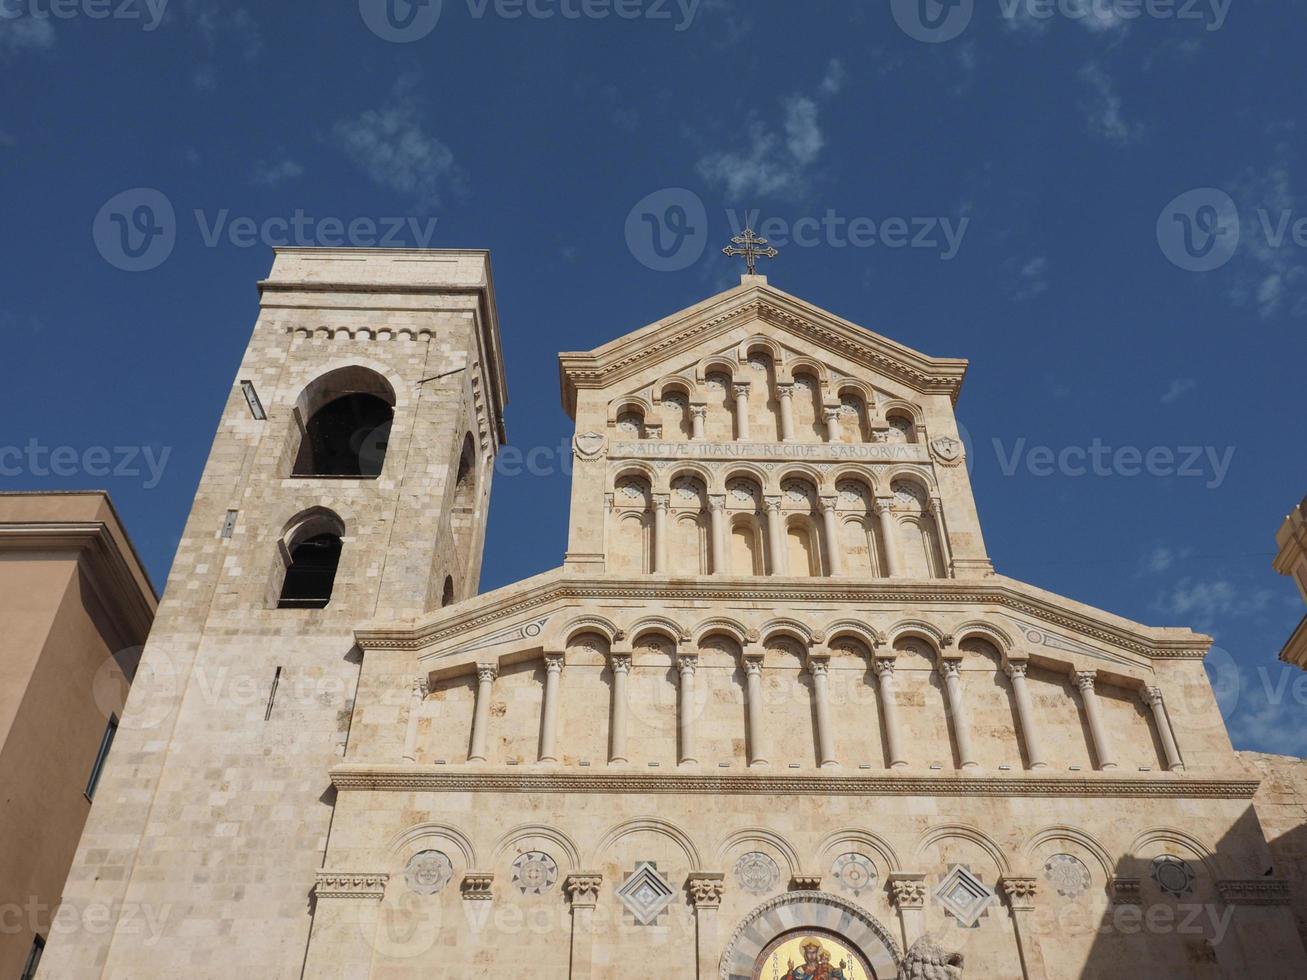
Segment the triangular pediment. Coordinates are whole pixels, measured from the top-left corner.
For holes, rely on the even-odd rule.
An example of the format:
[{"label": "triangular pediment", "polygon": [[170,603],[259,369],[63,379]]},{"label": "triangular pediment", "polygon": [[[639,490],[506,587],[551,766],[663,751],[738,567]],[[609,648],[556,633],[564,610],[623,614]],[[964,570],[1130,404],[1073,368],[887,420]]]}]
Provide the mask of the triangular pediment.
[{"label": "triangular pediment", "polygon": [[606,388],[657,365],[678,363],[749,320],[762,322],[810,350],[824,350],[924,394],[947,394],[955,404],[968,366],[965,359],[931,357],[867,329],[768,284],[764,276],[744,276],[741,285],[586,352],[566,352],[559,355],[564,409],[573,416],[579,388]]}]

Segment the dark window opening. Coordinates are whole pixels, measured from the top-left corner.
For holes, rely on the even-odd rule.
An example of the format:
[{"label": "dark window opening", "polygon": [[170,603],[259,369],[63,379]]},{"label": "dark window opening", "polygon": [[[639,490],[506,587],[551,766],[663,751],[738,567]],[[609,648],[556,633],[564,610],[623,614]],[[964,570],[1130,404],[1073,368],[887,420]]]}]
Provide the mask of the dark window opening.
[{"label": "dark window opening", "polygon": [[455,602],[455,589],[452,577],[446,577],[444,584],[441,603],[442,608],[451,605]]},{"label": "dark window opening", "polygon": [[102,738],[100,746],[95,759],[85,792],[87,799],[93,799],[101,776],[118,729],[118,721],[117,717],[111,717]]},{"label": "dark window opening", "polygon": [[321,609],[327,606],[331,597],[342,548],[341,538],[333,534],[320,534],[303,540],[290,549],[291,563],[286,572],[278,607],[284,609]]},{"label": "dark window opening", "polygon": [[308,421],[293,472],[296,476],[379,476],[384,462],[393,418],[393,409],[387,402],[372,394],[354,393],[334,399],[317,410]]},{"label": "dark window opening", "polygon": [[28,959],[19,980],[34,980],[41,959],[46,945],[44,938],[38,934],[34,938]]}]

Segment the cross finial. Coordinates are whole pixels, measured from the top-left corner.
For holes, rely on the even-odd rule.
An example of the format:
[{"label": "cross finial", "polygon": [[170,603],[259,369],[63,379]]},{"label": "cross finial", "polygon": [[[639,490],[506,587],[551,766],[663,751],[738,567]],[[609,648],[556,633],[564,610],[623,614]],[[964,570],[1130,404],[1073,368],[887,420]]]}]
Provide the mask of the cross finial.
[{"label": "cross finial", "polygon": [[767,239],[756,236],[751,229],[746,228],[742,234],[731,239],[734,244],[723,249],[723,253],[728,256],[745,256],[748,275],[757,275],[757,261],[758,257],[773,258],[779,254],[776,248],[770,246]]}]

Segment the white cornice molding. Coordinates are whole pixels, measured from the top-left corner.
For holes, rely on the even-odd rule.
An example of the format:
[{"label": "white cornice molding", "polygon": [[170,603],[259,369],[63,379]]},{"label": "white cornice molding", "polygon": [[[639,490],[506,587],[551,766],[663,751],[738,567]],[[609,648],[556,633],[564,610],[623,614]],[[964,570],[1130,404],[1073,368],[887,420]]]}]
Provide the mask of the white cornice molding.
[{"label": "white cornice molding", "polygon": [[1060,627],[1089,643],[1105,643],[1149,659],[1203,659],[1212,639],[1185,629],[1154,629],[1112,616],[1118,624],[1067,608],[1059,597],[1000,575],[982,579],[884,580],[855,581],[843,578],[815,578],[793,579],[765,577],[738,579],[710,576],[695,579],[609,576],[589,576],[556,570],[505,588],[424,621],[395,624],[370,624],[355,631],[361,649],[431,651],[452,640],[472,642],[477,631],[493,625],[501,628],[523,616],[538,616],[546,606],[568,603],[645,601],[653,603],[673,601],[762,602],[789,605],[801,602],[901,605],[954,604],[964,608],[984,604]]},{"label": "white cornice molding", "polygon": [[85,522],[32,522],[0,524],[0,552],[52,552],[78,556],[85,564],[92,584],[107,615],[113,618],[115,625],[131,645],[143,644],[152,626],[158,602],[153,592],[142,591],[139,578],[132,572],[135,565],[144,580],[148,581],[135,556],[125,555],[109,526],[104,521]]},{"label": "white cornice molding", "polygon": [[605,387],[668,358],[694,351],[710,339],[731,329],[739,319],[753,316],[926,394],[947,394],[955,404],[968,366],[964,359],[931,357],[868,330],[805,301],[762,283],[737,287],[587,352],[564,352],[559,355],[563,406],[570,416],[575,414],[577,388]]},{"label": "white cornice molding", "polygon": [[1251,800],[1260,783],[1246,778],[1200,778],[1162,774],[1137,777],[1095,773],[1070,776],[923,774],[882,773],[858,775],[725,773],[565,772],[561,771],[517,772],[410,765],[379,765],[355,763],[335,766],[330,773],[333,786],[342,791],[529,793],[788,796],[807,795],[858,797],[913,796],[1058,797],[1132,797]]}]

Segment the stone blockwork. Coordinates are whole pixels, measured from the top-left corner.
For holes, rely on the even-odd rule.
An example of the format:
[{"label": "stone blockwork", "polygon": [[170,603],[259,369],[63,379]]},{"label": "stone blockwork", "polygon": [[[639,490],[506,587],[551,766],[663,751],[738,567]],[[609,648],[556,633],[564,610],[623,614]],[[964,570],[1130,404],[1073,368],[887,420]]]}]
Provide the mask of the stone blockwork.
[{"label": "stone blockwork", "polygon": [[[1303,500],[1286,518],[1277,535],[1278,552],[1273,566],[1280,574],[1292,577],[1305,601],[1307,601],[1307,499]],[[1307,670],[1307,617],[1305,617],[1286,644],[1281,653],[1281,660]]]},{"label": "stone blockwork", "polygon": [[[449,578],[457,599],[476,592],[493,460],[502,436],[503,372],[488,255],[478,252],[282,249],[262,287],[258,320],[227,401],[107,772],[65,890],[65,905],[75,910],[102,909],[113,929],[55,934],[41,971],[51,977],[298,976],[312,916],[309,895],[325,849],[334,796],[327,772],[344,752],[360,664],[352,629],[363,620],[419,615],[440,605]],[[393,425],[367,448],[385,456],[378,476],[294,476],[306,427],[319,407],[351,392],[375,393],[393,409]],[[325,609],[276,609],[287,562],[304,527],[336,531],[342,545],[330,603]],[[452,528],[454,510],[465,516],[461,537]]]}]

